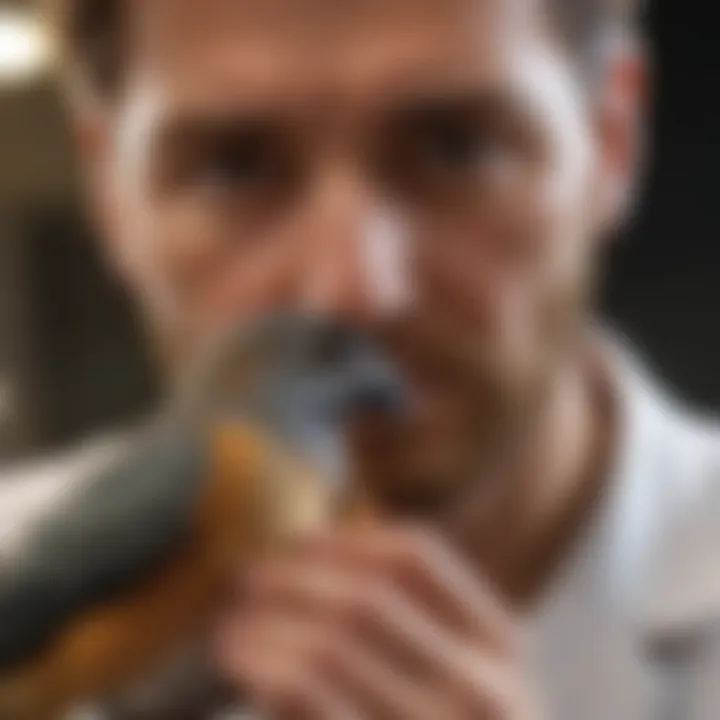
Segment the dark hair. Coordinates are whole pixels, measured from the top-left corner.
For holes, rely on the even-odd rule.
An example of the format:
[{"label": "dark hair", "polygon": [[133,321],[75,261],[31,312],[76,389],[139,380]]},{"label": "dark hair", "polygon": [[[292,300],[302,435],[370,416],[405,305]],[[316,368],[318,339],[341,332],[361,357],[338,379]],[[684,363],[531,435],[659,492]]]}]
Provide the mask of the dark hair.
[{"label": "dark hair", "polygon": [[[71,77],[81,80],[86,89],[101,98],[109,98],[121,83],[126,35],[125,0],[50,0],[52,23],[63,60],[63,65]],[[642,0],[546,0],[554,23],[562,39],[570,49],[585,61],[594,54],[600,37],[607,28],[634,28]]]}]

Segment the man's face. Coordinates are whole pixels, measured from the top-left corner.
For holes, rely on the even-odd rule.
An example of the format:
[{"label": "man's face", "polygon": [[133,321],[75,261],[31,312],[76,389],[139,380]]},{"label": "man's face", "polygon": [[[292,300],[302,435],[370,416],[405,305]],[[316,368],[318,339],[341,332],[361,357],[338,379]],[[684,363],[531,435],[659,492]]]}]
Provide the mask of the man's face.
[{"label": "man's face", "polygon": [[440,498],[490,467],[535,409],[552,373],[574,345],[583,316],[594,238],[601,221],[602,164],[571,61],[555,46],[541,10],[525,0],[157,0],[131,3],[132,39],[127,86],[111,129],[103,170],[111,199],[105,214],[113,251],[125,276],[140,297],[159,342],[179,367],[223,326],[277,310],[295,307],[328,314],[365,327],[404,370],[412,391],[411,409],[402,421],[357,433],[354,444],[359,468],[382,496],[400,502]]}]

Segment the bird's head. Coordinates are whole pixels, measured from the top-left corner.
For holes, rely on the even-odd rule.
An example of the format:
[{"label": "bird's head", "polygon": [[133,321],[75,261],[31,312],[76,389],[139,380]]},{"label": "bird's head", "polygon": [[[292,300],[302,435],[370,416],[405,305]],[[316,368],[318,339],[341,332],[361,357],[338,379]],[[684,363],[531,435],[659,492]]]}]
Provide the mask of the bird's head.
[{"label": "bird's head", "polygon": [[236,328],[216,342],[196,366],[181,394],[181,411],[202,418],[212,417],[259,423],[269,434],[335,472],[343,457],[343,430],[356,418],[397,412],[403,403],[402,383],[395,369],[362,332],[328,319],[301,314],[283,314]]}]

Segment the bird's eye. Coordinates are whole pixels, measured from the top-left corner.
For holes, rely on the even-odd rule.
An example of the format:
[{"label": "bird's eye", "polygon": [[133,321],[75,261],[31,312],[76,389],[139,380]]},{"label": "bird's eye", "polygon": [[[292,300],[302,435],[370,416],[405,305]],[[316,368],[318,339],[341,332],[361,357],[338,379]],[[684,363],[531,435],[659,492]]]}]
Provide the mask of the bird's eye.
[{"label": "bird's eye", "polygon": [[350,356],[354,346],[352,332],[338,325],[333,325],[320,329],[314,343],[312,350],[312,361],[317,368],[324,370],[337,370]]}]

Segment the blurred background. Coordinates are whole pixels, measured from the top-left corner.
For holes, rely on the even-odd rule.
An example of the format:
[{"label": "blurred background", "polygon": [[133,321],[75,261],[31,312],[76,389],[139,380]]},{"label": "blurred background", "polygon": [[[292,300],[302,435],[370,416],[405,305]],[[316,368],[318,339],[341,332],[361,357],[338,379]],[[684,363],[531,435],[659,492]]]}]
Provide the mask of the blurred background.
[{"label": "blurred background", "polygon": [[[0,463],[60,446],[83,436],[126,424],[154,402],[157,387],[142,345],[140,329],[126,297],[104,272],[91,233],[79,206],[76,174],[62,104],[47,70],[47,50],[25,2],[0,0]],[[602,310],[614,325],[630,337],[658,374],[696,406],[720,410],[720,144],[720,87],[716,79],[720,56],[714,7],[710,0],[653,0],[646,17],[647,31],[654,48],[658,78],[650,139],[650,161],[640,205],[632,226],[610,250]]]}]

